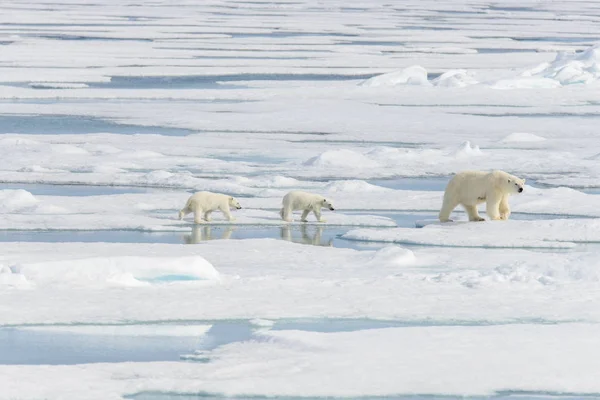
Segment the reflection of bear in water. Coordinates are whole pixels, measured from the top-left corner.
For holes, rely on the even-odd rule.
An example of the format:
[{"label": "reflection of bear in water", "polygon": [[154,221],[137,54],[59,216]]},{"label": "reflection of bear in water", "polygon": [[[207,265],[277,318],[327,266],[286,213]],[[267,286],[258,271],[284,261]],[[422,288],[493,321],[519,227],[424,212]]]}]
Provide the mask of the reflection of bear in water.
[{"label": "reflection of bear in water", "polygon": [[333,239],[326,240],[328,239],[323,240],[322,238],[323,226],[317,226],[313,227],[315,231],[313,236],[309,234],[307,225],[301,225],[299,227],[301,234],[301,238],[293,237],[292,234],[292,226],[285,226],[281,227],[281,239],[292,242],[297,243],[314,245],[319,246],[333,246]]},{"label": "reflection of bear in water", "polygon": [[[192,229],[191,234],[185,235],[183,237],[185,244],[197,244],[203,241],[211,240],[216,239],[230,239],[233,232],[234,228],[230,226],[217,227],[207,226],[194,226]],[[217,234],[219,230],[223,231],[221,235],[216,235],[213,238],[213,228]]]}]

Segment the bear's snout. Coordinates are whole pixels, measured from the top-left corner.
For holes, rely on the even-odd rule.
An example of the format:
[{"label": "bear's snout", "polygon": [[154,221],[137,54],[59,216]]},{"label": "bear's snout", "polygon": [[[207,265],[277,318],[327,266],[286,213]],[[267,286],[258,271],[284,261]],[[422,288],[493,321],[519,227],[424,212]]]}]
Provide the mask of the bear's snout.
[{"label": "bear's snout", "polygon": [[333,207],[329,207],[330,210],[334,211],[335,209]]},{"label": "bear's snout", "polygon": [[519,188],[518,191],[519,193],[523,192],[523,188]]},{"label": "bear's snout", "polygon": [[242,209],[242,207],[240,206],[236,206],[236,209]]}]

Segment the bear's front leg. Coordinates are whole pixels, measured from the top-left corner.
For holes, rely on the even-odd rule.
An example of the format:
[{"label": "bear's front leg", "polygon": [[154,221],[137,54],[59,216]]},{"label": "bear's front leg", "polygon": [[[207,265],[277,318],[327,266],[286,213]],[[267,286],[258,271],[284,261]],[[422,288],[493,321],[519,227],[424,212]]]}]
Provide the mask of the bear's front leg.
[{"label": "bear's front leg", "polygon": [[508,220],[511,214],[511,211],[508,202],[508,195],[504,195],[499,205],[500,218],[503,220]]},{"label": "bear's front leg", "polygon": [[211,215],[212,211],[208,211],[204,213],[204,219],[206,222],[210,222],[211,220]]},{"label": "bear's front leg", "polygon": [[501,197],[496,195],[491,195],[493,196],[488,196],[486,200],[486,212],[490,220],[499,220],[502,218],[501,217],[499,209],[500,203],[502,199]]},{"label": "bear's front leg", "polygon": [[221,210],[229,222],[235,221],[235,218],[232,216],[230,211],[228,207],[226,208],[222,208]]},{"label": "bear's front leg", "polygon": [[307,210],[304,210],[301,216],[301,221],[303,222],[307,222],[307,217],[310,211],[311,210],[305,209]]},{"label": "bear's front leg", "polygon": [[314,209],[313,212],[318,222],[322,222],[323,223],[327,221],[323,219],[322,220],[321,214],[321,210],[319,209]]}]

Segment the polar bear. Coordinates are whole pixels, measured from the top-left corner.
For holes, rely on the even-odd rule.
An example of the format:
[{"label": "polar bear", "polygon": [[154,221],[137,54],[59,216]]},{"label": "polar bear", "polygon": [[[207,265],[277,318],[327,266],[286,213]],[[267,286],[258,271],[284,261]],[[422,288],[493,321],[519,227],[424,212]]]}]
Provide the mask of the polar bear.
[{"label": "polar bear", "polygon": [[445,190],[442,209],[439,214],[440,222],[448,222],[451,213],[456,206],[460,204],[464,207],[471,221],[485,221],[478,213],[477,205],[486,202],[486,213],[491,220],[505,220],[509,218],[511,212],[508,202],[509,195],[523,192],[525,180],[499,170],[490,172],[478,171],[464,171],[456,174],[449,182]]},{"label": "polar bear", "polygon": [[203,191],[194,194],[188,199],[186,205],[179,213],[179,219],[181,220],[188,214],[194,212],[194,222],[200,224],[203,218],[207,222],[211,221],[210,216],[213,211],[220,210],[230,222],[235,220],[230,213],[230,207],[237,209],[241,209],[242,208],[239,203],[234,197],[222,194]]},{"label": "polar bear", "polygon": [[327,222],[321,218],[321,209],[326,208],[333,211],[334,209],[332,203],[320,195],[301,191],[291,191],[284,196],[282,202],[283,207],[280,211],[280,215],[283,220],[287,222],[292,222],[292,211],[303,210],[301,218],[301,222],[307,222],[306,218],[311,211],[313,212],[318,222]]}]

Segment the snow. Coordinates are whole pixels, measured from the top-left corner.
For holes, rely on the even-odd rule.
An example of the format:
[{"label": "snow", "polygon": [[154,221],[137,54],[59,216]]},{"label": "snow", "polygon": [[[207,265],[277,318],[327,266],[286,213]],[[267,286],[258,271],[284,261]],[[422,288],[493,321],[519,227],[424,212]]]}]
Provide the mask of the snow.
[{"label": "snow", "polygon": [[524,76],[539,76],[554,79],[562,85],[577,84],[587,84],[595,81],[600,78],[600,46],[593,46],[578,54],[569,54],[565,52],[559,52],[556,56],[555,60],[550,63],[544,64],[523,73]]},{"label": "snow", "polygon": [[427,70],[420,66],[416,65],[401,70],[380,75],[369,79],[361,83],[362,86],[371,87],[389,86],[408,85],[419,85],[426,86],[430,84],[427,78]]},{"label": "snow", "polygon": [[541,142],[546,140],[546,138],[533,134],[525,132],[516,132],[508,135],[500,141],[507,143],[512,142]]},{"label": "snow", "polygon": [[510,220],[506,221],[489,221],[477,224],[466,221],[443,223],[426,224],[423,229],[396,228],[383,231],[379,230],[358,229],[349,231],[342,237],[353,240],[392,242],[403,244],[411,244],[443,246],[509,248],[574,248],[576,242],[600,242],[600,222],[596,219],[562,219],[560,220],[525,221]]},{"label": "snow", "polygon": [[19,330],[37,332],[86,335],[132,336],[154,337],[157,336],[180,337],[199,337],[203,335],[210,329],[212,325],[179,325],[157,324],[146,324],[142,325],[110,325],[88,326],[81,325],[47,326],[27,326],[19,327]]},{"label": "snow", "polygon": [[210,263],[201,257],[160,258],[156,257],[97,257],[99,258],[82,259],[65,261],[18,264],[10,265],[8,269],[4,268],[3,273],[17,275],[25,288],[51,286],[103,288],[109,286],[146,286],[156,282],[167,280],[172,277],[182,277],[186,280],[202,280],[212,282],[219,282],[219,274]]},{"label": "snow", "polygon": [[[493,395],[497,392],[575,393],[580,397],[599,392],[600,385],[591,372],[600,369],[596,344],[599,329],[595,325],[565,324],[561,325],[525,325],[392,328],[343,333],[318,333],[291,331],[261,333],[264,340],[229,344],[207,354],[211,363],[145,363],[99,364],[64,366],[51,369],[44,366],[30,366],[0,367],[0,379],[6,396],[23,398],[60,397],[66,384],[70,396],[84,399],[119,398],[118,392],[130,394],[157,391],[176,393],[222,393],[226,395],[304,396],[308,397],[329,396],[352,397],[355,392],[373,396],[398,396],[399,392],[415,395]],[[26,384],[18,376],[36,376],[36,385]],[[360,365],[356,366],[356,359],[363,359]],[[366,348],[370,357],[363,357]],[[566,336],[573,340],[564,342]]]},{"label": "snow", "polygon": [[[41,1],[31,3],[9,0],[0,5],[0,269],[0,333],[22,334],[139,337],[198,337],[199,346],[185,354],[200,355],[175,362],[95,363],[80,365],[0,365],[0,398],[121,399],[139,392],[276,397],[458,396],[524,393],[579,397],[598,394],[599,255],[598,195],[581,191],[600,187],[599,88],[598,6],[593,2],[485,1],[467,3],[455,1],[360,2],[303,0],[271,2],[226,0],[197,2]],[[511,220],[468,224],[461,208],[453,213],[454,224],[437,222],[445,184],[454,173],[469,169],[506,171],[527,180],[524,193],[510,197]],[[216,211],[211,224],[194,225],[190,217],[180,222],[176,215],[191,193],[205,190],[235,195],[243,206],[231,223]],[[322,214],[328,222],[283,223],[278,215],[283,195],[296,188],[333,198],[337,211]],[[280,328],[288,321],[308,321],[328,333]],[[265,239],[236,239],[235,230],[268,232]],[[219,325],[243,326],[250,334],[218,330]],[[117,243],[83,243],[86,233]],[[128,234],[148,243],[124,243]],[[214,349],[200,345],[215,334]],[[362,328],[342,329],[359,320]]]}]

